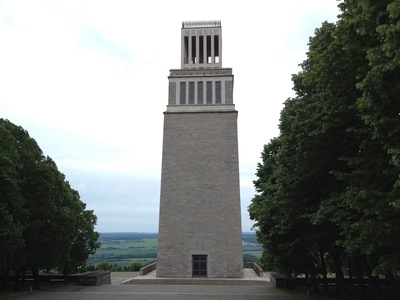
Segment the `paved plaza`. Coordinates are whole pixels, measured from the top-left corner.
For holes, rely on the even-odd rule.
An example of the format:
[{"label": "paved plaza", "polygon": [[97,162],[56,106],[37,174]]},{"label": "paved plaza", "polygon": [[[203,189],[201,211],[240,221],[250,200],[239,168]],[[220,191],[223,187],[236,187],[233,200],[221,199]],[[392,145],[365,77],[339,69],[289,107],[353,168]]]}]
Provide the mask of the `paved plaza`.
[{"label": "paved plaza", "polygon": [[[243,285],[238,281],[233,282],[220,285],[209,284],[193,285],[183,283],[178,280],[165,284],[157,284],[157,279],[152,273],[147,276],[137,277],[137,273],[124,272],[120,273],[112,273],[112,285],[95,286],[65,285],[61,284],[51,285],[42,285],[41,290],[31,292],[27,291],[16,293],[0,294],[0,299],[42,300],[111,300],[122,300],[126,299],[135,300],[157,300],[164,299],[168,300],[199,299],[217,299],[226,300],[230,299],[253,300],[285,300],[318,299],[301,294],[296,294],[289,290],[282,290],[271,287],[268,282],[268,278],[255,278],[255,285],[249,285],[249,278],[242,279]],[[126,284],[120,284],[129,281],[136,277],[138,282]],[[141,279],[146,284],[140,284]],[[264,285],[259,281],[264,281]],[[150,282],[151,278],[155,281]]]},{"label": "paved plaza", "polygon": [[107,285],[103,286],[63,288],[50,289],[10,295],[0,299],[42,300],[111,300],[122,300],[126,299],[135,300],[149,300],[164,299],[168,300],[199,299],[217,299],[226,300],[230,299],[255,300],[289,300],[312,299],[302,295],[294,295],[281,290],[266,286],[265,287],[255,286],[227,286],[195,285]]}]

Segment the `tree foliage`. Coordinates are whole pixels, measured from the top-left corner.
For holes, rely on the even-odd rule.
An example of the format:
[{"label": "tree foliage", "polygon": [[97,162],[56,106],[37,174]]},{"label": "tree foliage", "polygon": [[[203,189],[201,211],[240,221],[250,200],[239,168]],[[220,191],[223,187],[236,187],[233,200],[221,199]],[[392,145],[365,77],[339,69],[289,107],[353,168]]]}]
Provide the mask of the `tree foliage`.
[{"label": "tree foliage", "polygon": [[[35,276],[41,270],[60,269],[66,274],[70,271],[74,271],[85,263],[89,255],[94,253],[99,246],[98,240],[98,234],[94,229],[97,219],[92,210],[86,210],[86,206],[81,200],[78,192],[71,188],[64,175],[58,169],[54,161],[49,157],[45,157],[34,139],[30,137],[27,131],[7,120],[0,119],[0,210],[1,214],[0,223],[0,264],[3,276],[2,285],[6,284],[8,271],[13,270],[18,274],[27,270],[32,271]],[[38,281],[36,281],[36,288],[38,288]]]},{"label": "tree foliage", "polygon": [[360,284],[365,276],[369,277],[378,297],[379,285],[378,274],[384,274],[392,279],[400,270],[400,98],[400,0],[346,0],[339,4],[341,13],[336,24],[324,22],[310,39],[307,58],[300,66],[302,71],[292,76],[293,86],[296,96],[287,100],[280,118],[280,135],[265,146],[254,183],[257,192],[249,208],[250,217],[254,220],[258,238],[264,244],[265,250],[263,255],[265,267],[279,271],[291,276],[299,274],[326,273],[327,264],[335,272],[343,293],[347,295],[342,273],[344,262],[351,262],[347,268],[355,268]]}]

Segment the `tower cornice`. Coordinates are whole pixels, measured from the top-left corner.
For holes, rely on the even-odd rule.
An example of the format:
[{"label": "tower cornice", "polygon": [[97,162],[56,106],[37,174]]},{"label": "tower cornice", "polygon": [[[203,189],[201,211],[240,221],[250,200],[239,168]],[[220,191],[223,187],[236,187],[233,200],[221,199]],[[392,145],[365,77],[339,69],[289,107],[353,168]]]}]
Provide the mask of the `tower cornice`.
[{"label": "tower cornice", "polygon": [[170,76],[168,77],[185,77],[196,76],[194,77],[201,76],[221,76],[232,75],[232,69],[230,68],[225,68],[209,69],[205,69],[199,68],[201,69],[171,69],[170,72]]}]

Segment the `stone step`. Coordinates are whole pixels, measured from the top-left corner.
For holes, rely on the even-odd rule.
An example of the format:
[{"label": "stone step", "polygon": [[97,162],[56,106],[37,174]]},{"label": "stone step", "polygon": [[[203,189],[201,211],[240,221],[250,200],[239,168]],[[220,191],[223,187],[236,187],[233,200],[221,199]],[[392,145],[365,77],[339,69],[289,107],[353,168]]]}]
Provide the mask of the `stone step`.
[{"label": "stone step", "polygon": [[269,286],[268,282],[260,280],[233,279],[217,278],[219,279],[209,278],[178,278],[180,279],[174,278],[154,278],[150,279],[134,278],[121,283],[124,285],[134,284],[141,285],[224,285],[247,286]]}]

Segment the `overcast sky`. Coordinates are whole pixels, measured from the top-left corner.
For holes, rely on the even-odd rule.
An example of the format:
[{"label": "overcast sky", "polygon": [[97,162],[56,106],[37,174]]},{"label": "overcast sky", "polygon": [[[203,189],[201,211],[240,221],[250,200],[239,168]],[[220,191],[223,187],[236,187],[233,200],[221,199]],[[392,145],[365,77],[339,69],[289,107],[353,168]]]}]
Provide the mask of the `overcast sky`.
[{"label": "overcast sky", "polygon": [[250,231],[252,223],[246,210],[255,192],[252,183],[264,144],[277,135],[280,112],[286,99],[293,96],[291,74],[299,72],[299,65],[306,57],[308,39],[324,20],[335,22],[339,12],[336,0],[236,1],[204,0],[200,1],[156,0],[139,1],[129,0],[72,0],[36,1],[0,0],[0,118],[5,118],[27,130],[44,152],[54,160],[74,189],[78,190],[88,209],[93,209],[98,218],[97,230],[101,232],[157,232],[160,189],[163,117],[167,102],[169,69],[180,68],[180,34],[182,21],[205,20],[222,20],[223,66],[232,68],[235,77],[234,100],[238,113],[242,222],[243,231]]}]

